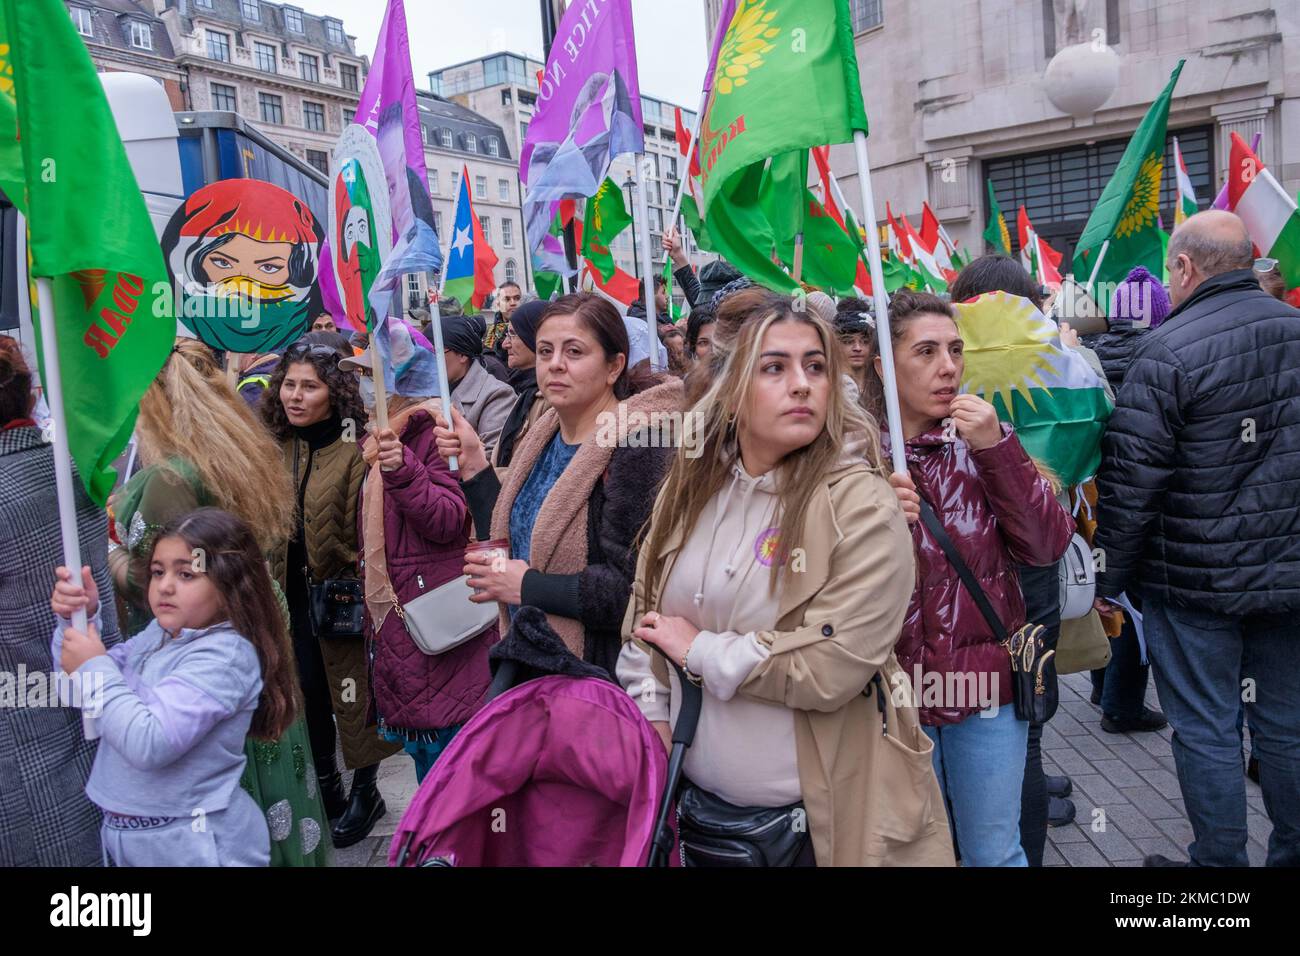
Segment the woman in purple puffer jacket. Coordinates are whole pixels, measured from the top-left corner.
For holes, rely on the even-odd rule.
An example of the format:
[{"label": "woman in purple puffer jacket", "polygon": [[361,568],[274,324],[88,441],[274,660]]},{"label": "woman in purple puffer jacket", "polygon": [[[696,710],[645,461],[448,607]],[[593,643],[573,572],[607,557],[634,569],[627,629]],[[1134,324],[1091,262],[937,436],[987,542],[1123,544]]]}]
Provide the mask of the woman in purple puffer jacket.
[{"label": "woman in purple puffer jacket", "polygon": [[362,491],[359,536],[366,596],[366,631],[371,664],[371,688],[381,734],[402,743],[414,761],[419,782],[458,730],[483,705],[490,682],[487,651],[499,639],[497,626],[449,651],[435,656],[423,654],[411,637],[393,604],[408,602],[461,575],[472,521],[458,481],[438,454],[433,433],[437,399],[423,401],[394,395],[388,403],[389,428],[366,439],[362,453],[370,468]]},{"label": "woman in purple puffer jacket", "polygon": [[[909,474],[919,496],[930,504],[1009,634],[1027,621],[1015,562],[1042,568],[1056,563],[1069,544],[1074,525],[1008,425],[999,422],[992,406],[976,396],[959,394],[964,365],[963,345],[950,305],[935,296],[904,291],[893,296],[889,316]],[[1026,866],[1018,828],[1029,723],[1016,719],[1012,702],[1010,659],[939,544],[922,522],[911,525],[917,560],[917,580],[895,651],[918,696],[923,728],[935,743],[933,763],[950,808],[964,866]],[[880,408],[879,357],[868,402]]]}]

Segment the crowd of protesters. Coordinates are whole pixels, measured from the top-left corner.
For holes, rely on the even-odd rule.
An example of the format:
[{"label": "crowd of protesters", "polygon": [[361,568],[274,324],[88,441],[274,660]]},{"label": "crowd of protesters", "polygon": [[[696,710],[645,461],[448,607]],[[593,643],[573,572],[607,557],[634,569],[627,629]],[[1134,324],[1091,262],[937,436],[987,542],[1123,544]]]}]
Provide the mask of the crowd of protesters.
[{"label": "crowd of protesters", "polygon": [[[505,688],[504,659],[520,674],[594,676],[624,688],[666,747],[693,688],[701,703],[679,798],[686,844],[694,813],[749,836],[778,811],[807,819],[801,834],[761,857],[774,865],[1042,866],[1047,827],[1074,819],[1070,779],[1043,774],[1044,724],[1017,711],[1007,635],[1033,634],[1053,653],[1063,636],[1059,566],[1077,530],[1105,555],[1088,624],[1109,638],[1110,660],[1091,674],[1106,733],[1151,733],[1168,723],[1198,866],[1246,865],[1246,772],[1258,780],[1272,825],[1267,863],[1300,865],[1300,507],[1300,313],[1265,290],[1242,223],[1227,212],[1189,218],[1169,241],[1169,287],[1136,268],[1103,330],[1060,336],[1105,377],[1114,397],[1095,481],[1071,490],[1029,454],[992,404],[963,391],[964,345],[952,304],[999,291],[1048,309],[1043,291],[1014,260],[988,255],[966,266],[946,297],[901,289],[882,316],[865,299],[783,296],[757,287],[722,261],[692,270],[673,231],[663,237],[690,319],[676,324],[662,284],[653,308],[668,367],[651,368],[644,302],[625,312],[592,292],[540,301],[507,282],[484,315],[468,315],[454,299],[437,302],[452,409],[449,421],[439,395],[392,394],[376,409],[373,353],[323,315],[284,353],[240,356],[232,375],[203,343],[180,338],[140,408],[138,465],[102,513],[77,490],[84,569],[63,569],[52,452],[34,418],[31,366],[13,340],[0,341],[0,666],[94,676],[102,692],[94,714],[63,707],[0,709],[0,765],[24,769],[0,775],[0,865],[324,865],[329,849],[359,843],[388,811],[376,781],[381,760],[405,751],[424,785],[463,729]],[[893,473],[877,327],[888,322],[907,472]],[[451,618],[479,617],[434,651],[421,602],[458,586],[467,595]],[[915,681],[990,688],[980,699],[922,698]],[[1145,705],[1150,669],[1164,714]],[[646,422],[678,421],[670,441]]]}]

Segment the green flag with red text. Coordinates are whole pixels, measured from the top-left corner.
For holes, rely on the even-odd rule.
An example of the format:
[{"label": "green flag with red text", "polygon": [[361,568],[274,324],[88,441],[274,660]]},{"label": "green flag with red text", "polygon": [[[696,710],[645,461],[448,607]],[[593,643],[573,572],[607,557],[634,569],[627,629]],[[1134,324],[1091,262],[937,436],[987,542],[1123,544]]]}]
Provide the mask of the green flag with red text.
[{"label": "green flag with red text", "polygon": [[90,496],[99,504],[105,503],[117,477],[111,466],[130,438],[142,396],[169,355],[176,332],[173,297],[159,244],[94,65],[61,0],[2,0],[0,12],[0,186],[26,218],[31,276],[51,278],[68,441],[73,459]]}]

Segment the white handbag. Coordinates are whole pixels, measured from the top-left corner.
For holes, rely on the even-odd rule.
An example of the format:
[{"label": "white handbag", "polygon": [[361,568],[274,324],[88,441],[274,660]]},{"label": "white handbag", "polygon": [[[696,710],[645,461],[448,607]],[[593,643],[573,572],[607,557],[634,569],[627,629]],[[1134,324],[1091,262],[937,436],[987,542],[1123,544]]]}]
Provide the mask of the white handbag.
[{"label": "white handbag", "polygon": [[1060,616],[1062,621],[1082,618],[1091,611],[1095,595],[1095,571],[1092,553],[1083,537],[1075,532],[1058,566],[1060,579]]},{"label": "white handbag", "polygon": [[468,576],[459,576],[416,598],[404,605],[399,602],[393,605],[415,645],[425,654],[432,656],[445,653],[482,634],[498,620],[498,602],[473,603],[468,598],[475,593],[468,583]]}]

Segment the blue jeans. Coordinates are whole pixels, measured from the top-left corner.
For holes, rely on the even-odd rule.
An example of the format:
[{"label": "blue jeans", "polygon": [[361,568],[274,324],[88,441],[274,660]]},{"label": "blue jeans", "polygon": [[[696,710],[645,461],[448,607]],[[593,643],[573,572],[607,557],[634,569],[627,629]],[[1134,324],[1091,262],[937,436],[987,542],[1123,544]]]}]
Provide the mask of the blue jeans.
[{"label": "blue jeans", "polygon": [[1247,810],[1240,724],[1244,679],[1253,679],[1255,699],[1243,701],[1251,729],[1252,753],[1259,758],[1264,805],[1273,827],[1265,863],[1270,866],[1300,866],[1300,684],[1300,628],[1294,615],[1233,618],[1148,599],[1144,607],[1145,632],[1162,708],[1173,728],[1172,747],[1181,789],[1195,838],[1188,851],[1194,866],[1247,866]]},{"label": "blue jeans", "polygon": [[935,744],[933,755],[934,769],[949,808],[951,825],[964,867],[1027,867],[1019,829],[1022,784],[1025,774],[1028,722],[1017,720],[1012,705],[1001,707],[993,718],[974,714],[957,724],[922,728]]},{"label": "blue jeans", "polygon": [[417,783],[421,783],[440,755],[464,724],[463,723],[432,731],[433,740],[429,741],[403,741],[404,748],[414,761]]}]

